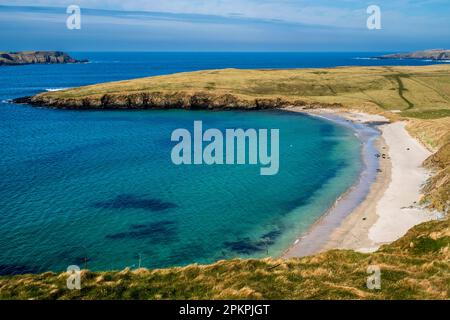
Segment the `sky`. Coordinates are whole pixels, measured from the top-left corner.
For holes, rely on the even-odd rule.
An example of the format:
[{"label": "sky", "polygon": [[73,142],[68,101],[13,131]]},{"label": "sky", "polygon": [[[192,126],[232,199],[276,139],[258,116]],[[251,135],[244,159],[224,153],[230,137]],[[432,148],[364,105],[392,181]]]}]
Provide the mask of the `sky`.
[{"label": "sky", "polygon": [[[123,0],[68,0],[51,0],[15,1],[1,0],[0,5],[0,51],[32,50],[97,51],[355,51],[386,52],[409,51],[436,48],[450,48],[450,0],[373,0],[369,1],[345,0],[318,0],[312,1],[296,0]],[[65,10],[71,5],[78,5],[81,10],[81,29],[70,30],[65,26],[68,15]],[[380,8],[381,29],[368,30],[366,22],[369,16],[366,8],[371,5],[376,5]]]}]

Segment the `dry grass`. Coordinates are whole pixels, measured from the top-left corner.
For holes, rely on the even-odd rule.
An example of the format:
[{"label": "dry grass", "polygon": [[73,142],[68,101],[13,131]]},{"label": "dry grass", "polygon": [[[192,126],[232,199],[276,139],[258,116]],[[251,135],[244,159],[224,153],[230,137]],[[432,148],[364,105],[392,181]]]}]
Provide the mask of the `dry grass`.
[{"label": "dry grass", "polygon": [[421,119],[408,119],[409,122],[407,126],[408,131],[426,146],[435,153],[424,162],[424,165],[434,171],[433,175],[427,182],[423,190],[425,195],[422,202],[432,209],[447,213],[450,211],[450,116],[444,118],[423,120]]},{"label": "dry grass", "polygon": [[251,101],[256,98],[283,99],[290,101],[300,100],[310,103],[340,104],[353,108],[374,108],[388,110],[399,110],[413,112],[432,111],[438,116],[450,109],[450,65],[435,65],[423,67],[349,67],[322,69],[256,70],[242,70],[234,69],[214,70],[184,73],[99,84],[55,92],[40,94],[49,101],[55,100],[74,99],[70,101],[86,99],[100,100],[105,94],[111,96],[128,96],[143,93],[152,95],[157,93],[194,95],[200,93],[217,96],[230,95],[244,101]]},{"label": "dry grass", "polygon": [[450,117],[445,117],[437,119],[427,119],[407,118],[408,122],[407,128],[410,133],[420,141],[429,149],[432,151],[435,151],[442,147],[446,143],[450,142]]}]

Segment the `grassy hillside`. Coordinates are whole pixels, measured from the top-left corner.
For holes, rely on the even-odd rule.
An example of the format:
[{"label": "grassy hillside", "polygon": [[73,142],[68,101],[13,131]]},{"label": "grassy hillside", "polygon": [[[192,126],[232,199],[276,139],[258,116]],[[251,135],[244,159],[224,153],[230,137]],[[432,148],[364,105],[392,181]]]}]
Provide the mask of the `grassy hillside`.
[{"label": "grassy hillside", "polygon": [[[38,275],[0,276],[0,299],[450,299],[450,223],[448,219],[444,221],[428,222],[415,227],[402,238],[372,254],[363,254],[348,250],[335,250],[309,257],[299,259],[279,260],[268,259],[258,260],[236,260],[222,261],[209,265],[191,265],[186,267],[155,270],[140,269],[136,270],[125,269],[119,272],[98,272],[82,271],[81,290],[67,290],[66,285],[67,274],[46,273]],[[381,270],[381,290],[370,290],[366,287],[367,269],[368,265],[378,265]]]},{"label": "grassy hillside", "polygon": [[450,210],[450,117],[443,117],[445,118],[422,120],[424,119],[413,119],[407,118],[408,122],[407,128],[411,134],[424,144],[431,150],[435,151],[433,155],[428,158],[423,164],[434,172],[423,189],[425,195],[421,202],[425,204],[431,209],[435,209],[448,214]]},{"label": "grassy hillside", "polygon": [[207,108],[223,107],[230,108],[282,107],[289,104],[314,106],[319,104],[340,105],[353,108],[385,110],[400,110],[410,117],[424,118],[450,116],[450,65],[444,64],[422,67],[349,67],[322,69],[256,70],[227,69],[182,73],[100,84],[41,94],[33,98],[34,102],[58,107],[89,108],[114,108],[183,107],[188,108],[192,107]]}]

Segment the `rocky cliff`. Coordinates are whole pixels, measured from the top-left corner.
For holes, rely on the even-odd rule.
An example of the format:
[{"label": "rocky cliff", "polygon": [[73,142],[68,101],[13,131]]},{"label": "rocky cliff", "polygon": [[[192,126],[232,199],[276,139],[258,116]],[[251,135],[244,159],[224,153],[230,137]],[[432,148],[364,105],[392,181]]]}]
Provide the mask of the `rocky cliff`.
[{"label": "rocky cliff", "polygon": [[13,99],[14,103],[42,106],[64,109],[185,109],[196,110],[219,109],[246,109],[250,110],[271,109],[278,109],[290,106],[301,106],[306,108],[323,107],[343,107],[338,103],[313,103],[295,99],[271,98],[244,98],[229,94],[213,94],[201,91],[192,93],[180,92],[147,92],[93,95],[82,98],[62,98],[49,95],[45,93],[30,97],[25,97]]},{"label": "rocky cliff", "polygon": [[74,63],[78,63],[87,62],[87,60],[77,60],[71,57],[66,53],[58,51],[24,51],[22,52],[0,52],[0,66],[5,65],[14,65],[37,64],[53,64]]},{"label": "rocky cliff", "polygon": [[416,51],[417,52],[403,53],[385,55],[377,57],[375,58],[382,59],[413,59],[436,60],[450,60],[450,50],[440,49],[430,49],[432,50]]}]

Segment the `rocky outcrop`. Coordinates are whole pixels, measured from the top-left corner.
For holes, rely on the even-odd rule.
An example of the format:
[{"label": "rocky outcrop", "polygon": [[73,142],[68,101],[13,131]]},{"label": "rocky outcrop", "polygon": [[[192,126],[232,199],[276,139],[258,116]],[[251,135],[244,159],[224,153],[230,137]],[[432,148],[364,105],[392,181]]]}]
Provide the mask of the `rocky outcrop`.
[{"label": "rocky outcrop", "polygon": [[86,60],[77,60],[71,57],[66,53],[58,51],[26,51],[22,52],[0,52],[0,66],[11,65],[41,64],[53,64],[76,63],[83,63],[88,61]]},{"label": "rocky outcrop", "polygon": [[29,97],[24,97],[13,99],[13,103],[26,104],[64,109],[80,109],[84,110],[91,109],[186,109],[194,110],[231,109],[246,109],[250,110],[273,109],[277,109],[292,106],[300,106],[305,108],[326,107],[342,107],[342,104],[326,104],[310,103],[300,100],[289,101],[281,98],[261,98],[249,99],[239,98],[230,94],[217,95],[204,92],[199,92],[191,94],[183,92],[163,93],[165,92],[137,92],[139,93],[121,94],[107,94],[78,98],[69,98],[55,97],[50,93],[44,93]]},{"label": "rocky outcrop", "polygon": [[382,59],[413,59],[436,60],[450,60],[450,50],[440,49],[431,49],[433,50],[415,51],[417,52],[403,53],[385,55],[377,57],[375,58]]}]

